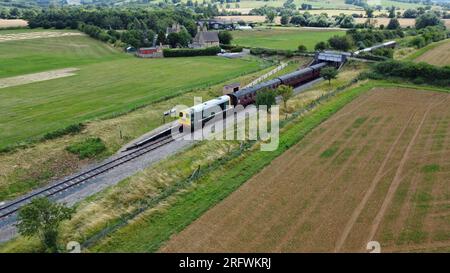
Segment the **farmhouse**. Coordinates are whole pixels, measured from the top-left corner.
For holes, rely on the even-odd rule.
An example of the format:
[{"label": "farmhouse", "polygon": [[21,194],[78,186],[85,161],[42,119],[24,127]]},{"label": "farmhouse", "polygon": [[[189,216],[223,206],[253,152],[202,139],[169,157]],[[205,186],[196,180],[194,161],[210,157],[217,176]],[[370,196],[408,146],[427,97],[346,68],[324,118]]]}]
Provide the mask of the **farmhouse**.
[{"label": "farmhouse", "polygon": [[207,31],[206,27],[201,28],[199,27],[196,35],[193,40],[192,44],[189,45],[189,47],[194,48],[204,48],[216,46],[219,46],[219,42],[218,33],[215,31]]}]

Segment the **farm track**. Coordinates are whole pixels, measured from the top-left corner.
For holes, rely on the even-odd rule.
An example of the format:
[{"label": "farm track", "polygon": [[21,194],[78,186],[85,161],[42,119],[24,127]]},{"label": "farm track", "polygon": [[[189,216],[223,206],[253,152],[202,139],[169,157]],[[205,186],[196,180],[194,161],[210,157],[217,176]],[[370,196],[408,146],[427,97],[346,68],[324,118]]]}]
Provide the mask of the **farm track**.
[{"label": "farm track", "polygon": [[[449,203],[445,188],[450,174],[448,166],[448,129],[444,120],[450,120],[450,113],[444,106],[449,99],[449,94],[399,89],[378,90],[367,92],[349,104],[313,131],[304,139],[270,164],[223,201],[207,212],[180,233],[173,236],[159,251],[168,252],[248,252],[359,251],[364,251],[368,237],[381,242],[383,252],[407,251],[417,249],[442,249],[448,246],[447,239],[438,240],[434,235],[449,229],[443,223],[448,215],[445,206]],[[431,209],[418,219],[414,213],[421,204],[417,202],[417,193],[409,193],[414,197],[407,206],[415,209],[399,217],[394,213],[406,205],[397,198],[400,191],[410,190],[411,178],[418,175],[418,187],[424,187],[422,167],[435,162],[442,168],[435,175],[435,181],[432,185]],[[407,225],[396,227],[397,221],[403,217],[421,222],[428,235],[424,241],[397,243]],[[443,144],[434,150],[429,150],[430,145],[435,146],[436,139],[431,145],[429,138],[435,138],[436,117],[443,121],[438,124]],[[392,240],[385,237],[390,227],[395,227]],[[337,147],[331,156],[323,157],[324,152],[335,146]],[[354,127],[360,118],[366,118],[359,126]],[[419,157],[426,151],[425,159]],[[348,237],[342,234],[347,229]],[[376,216],[379,222],[373,220]]]},{"label": "farm track", "polygon": [[99,175],[107,172],[130,161],[167,144],[175,140],[171,134],[155,140],[125,154],[94,167],[84,172],[57,182],[43,188],[34,191],[26,195],[0,206],[0,222],[7,219],[12,216],[14,216],[21,207],[31,202],[34,198],[41,197],[53,197],[72,188],[83,184],[87,182],[91,179]]}]

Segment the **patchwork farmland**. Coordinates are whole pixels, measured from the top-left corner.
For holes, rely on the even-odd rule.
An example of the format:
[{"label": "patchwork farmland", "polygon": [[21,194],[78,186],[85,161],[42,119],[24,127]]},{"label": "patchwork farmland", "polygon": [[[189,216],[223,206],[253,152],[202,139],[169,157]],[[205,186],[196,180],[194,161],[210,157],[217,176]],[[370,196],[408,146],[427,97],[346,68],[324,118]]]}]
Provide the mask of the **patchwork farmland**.
[{"label": "patchwork farmland", "polygon": [[160,251],[167,252],[300,252],[365,251],[367,242],[374,240],[379,241],[383,252],[414,251],[447,251],[450,247],[449,213],[450,195],[448,184],[450,180],[450,166],[447,159],[450,151],[450,110],[448,106],[450,94],[446,93],[397,88],[377,88],[362,95],[314,130],[308,136],[277,159],[223,201],[211,209],[174,237]]}]

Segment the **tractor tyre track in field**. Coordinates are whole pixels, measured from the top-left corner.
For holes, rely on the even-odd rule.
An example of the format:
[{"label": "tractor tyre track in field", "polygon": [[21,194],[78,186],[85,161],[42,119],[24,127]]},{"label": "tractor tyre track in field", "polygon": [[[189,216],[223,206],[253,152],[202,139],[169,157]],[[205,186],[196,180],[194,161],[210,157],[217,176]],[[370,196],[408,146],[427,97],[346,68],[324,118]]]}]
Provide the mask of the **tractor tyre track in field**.
[{"label": "tractor tyre track in field", "polygon": [[[412,208],[412,199],[417,190],[418,184],[420,182],[421,174],[416,172],[412,179],[411,184],[409,187],[404,203],[401,208],[399,213],[399,217],[394,225],[394,230],[400,230],[405,224],[407,220],[408,215]],[[428,155],[422,152],[416,160],[421,167],[425,162]],[[424,150],[426,151],[430,149],[432,144],[432,137],[428,136],[425,142],[425,146]],[[436,132],[436,130],[441,119],[439,119],[433,124],[433,128],[431,130],[432,133]],[[413,156],[411,154],[410,158]],[[402,176],[405,177],[406,175]]]},{"label": "tractor tyre track in field", "polygon": [[335,249],[335,252],[339,252],[343,246],[351,230],[357,219],[366,205],[370,197],[375,190],[375,189],[382,177],[382,175],[386,165],[394,151],[397,147],[397,143],[398,143],[408,127],[415,116],[416,112],[413,112],[405,125],[400,132],[395,140],[390,147],[390,148],[378,170],[378,171],[371,183],[371,184],[363,198],[352,214],[345,227],[342,234],[337,241]]},{"label": "tractor tyre track in field", "polygon": [[[281,252],[283,247],[294,237],[296,233],[306,221],[309,215],[311,215],[318,207],[326,196],[326,195],[330,193],[330,187],[338,181],[353,161],[359,154],[356,152],[352,154],[352,156],[347,159],[343,165],[339,166],[338,172],[333,174],[328,184],[324,185],[323,184],[323,188],[317,195],[314,199],[314,201],[298,220],[292,225],[286,233],[281,239],[279,244],[276,248],[276,252]],[[367,136],[366,141],[358,145],[359,147],[354,150],[359,151],[371,140]],[[318,178],[322,174],[319,172],[317,172],[315,177],[310,180],[313,181]],[[370,128],[371,131],[375,130],[384,125],[385,124],[381,123],[375,128]],[[349,138],[347,143],[342,146],[345,147],[351,142],[352,142],[353,138]],[[364,169],[369,164],[371,160],[367,160],[364,164]],[[371,157],[375,156],[376,149],[374,149]],[[341,153],[336,152],[336,157]],[[354,131],[354,135],[358,134]],[[333,162],[332,158],[329,162]],[[363,126],[359,127],[363,129]]]},{"label": "tractor tyre track in field", "polygon": [[404,152],[400,161],[394,178],[390,186],[381,206],[372,224],[372,227],[369,234],[367,242],[372,241],[377,233],[379,226],[385,215],[388,207],[391,203],[394,196],[400,184],[401,179],[400,178],[407,160],[408,160],[412,148],[415,143],[418,136],[429,113],[431,109],[434,104],[430,102],[427,109],[423,115],[418,126],[415,131],[413,136],[409,142]]}]

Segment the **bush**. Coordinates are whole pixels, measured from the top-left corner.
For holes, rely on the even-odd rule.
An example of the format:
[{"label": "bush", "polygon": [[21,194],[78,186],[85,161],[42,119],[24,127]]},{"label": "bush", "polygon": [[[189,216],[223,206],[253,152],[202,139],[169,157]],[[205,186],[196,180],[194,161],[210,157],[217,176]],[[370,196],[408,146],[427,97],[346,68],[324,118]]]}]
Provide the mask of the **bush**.
[{"label": "bush", "polygon": [[425,39],[421,36],[417,36],[413,38],[410,42],[410,46],[413,46],[417,48],[421,48],[425,46],[426,44],[426,43]]},{"label": "bush", "polygon": [[318,51],[322,51],[328,48],[328,44],[326,42],[322,41],[320,42],[318,42],[315,46],[315,50]]},{"label": "bush", "polygon": [[65,147],[67,148],[65,149],[71,153],[78,155],[79,159],[92,158],[96,156],[97,156],[106,150],[106,146],[100,138],[88,138],[78,143]]},{"label": "bush", "polygon": [[435,66],[425,63],[401,62],[392,60],[390,61],[382,62],[378,63],[373,66],[373,72],[384,76],[391,77],[396,77],[400,78],[405,79],[415,80],[430,84],[446,86],[450,85],[450,66],[443,67],[439,67]]},{"label": "bush", "polygon": [[307,50],[306,46],[305,46],[301,44],[301,45],[298,46],[298,52],[306,52]]},{"label": "bush", "polygon": [[335,36],[331,37],[328,41],[329,45],[334,49],[344,51],[348,51],[353,45],[353,41],[350,36],[346,35],[344,36]]},{"label": "bush", "polygon": [[226,31],[221,31],[218,33],[218,37],[221,44],[231,44],[233,37],[231,33],[232,32]]},{"label": "bush", "polygon": [[241,52],[243,51],[243,47],[239,46],[232,45],[220,44],[220,47],[225,50],[229,50],[231,52]]},{"label": "bush", "polygon": [[163,51],[164,57],[182,57],[201,56],[209,56],[216,55],[221,52],[221,51],[220,47],[207,47],[209,48],[201,49],[164,49]]},{"label": "bush", "polygon": [[231,49],[230,48],[230,52],[235,53],[242,52],[243,51],[243,47],[238,46],[236,47],[235,47]]},{"label": "bush", "polygon": [[269,55],[267,56],[279,55],[288,57],[292,57],[294,55],[292,51],[290,50],[280,50],[261,48],[251,48],[250,51],[251,54],[256,55]]},{"label": "bush", "polygon": [[75,134],[80,132],[83,130],[84,126],[84,125],[80,123],[78,124],[71,125],[65,128],[57,130],[56,131],[45,134],[43,138],[45,140],[49,140],[64,136],[64,135],[71,134]]},{"label": "bush", "polygon": [[392,59],[394,54],[394,50],[390,48],[380,48],[373,50],[371,53],[374,55],[388,58]]}]

